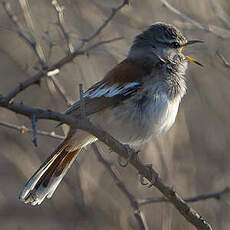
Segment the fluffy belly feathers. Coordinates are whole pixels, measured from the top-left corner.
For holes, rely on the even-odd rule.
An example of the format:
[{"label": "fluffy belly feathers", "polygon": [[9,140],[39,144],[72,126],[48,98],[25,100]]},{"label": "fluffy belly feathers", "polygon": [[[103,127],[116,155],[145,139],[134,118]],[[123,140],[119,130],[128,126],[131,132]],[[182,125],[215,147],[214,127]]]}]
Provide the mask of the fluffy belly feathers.
[{"label": "fluffy belly feathers", "polygon": [[104,114],[99,114],[95,120],[96,123],[100,125],[103,129],[110,133],[116,139],[123,143],[134,145],[139,145],[148,140],[154,136],[160,135],[168,131],[173,124],[175,120],[179,106],[180,98],[176,98],[172,100],[169,99],[166,93],[162,92],[150,96],[143,95],[138,98],[131,98],[126,101],[120,105],[111,110],[107,110]]}]

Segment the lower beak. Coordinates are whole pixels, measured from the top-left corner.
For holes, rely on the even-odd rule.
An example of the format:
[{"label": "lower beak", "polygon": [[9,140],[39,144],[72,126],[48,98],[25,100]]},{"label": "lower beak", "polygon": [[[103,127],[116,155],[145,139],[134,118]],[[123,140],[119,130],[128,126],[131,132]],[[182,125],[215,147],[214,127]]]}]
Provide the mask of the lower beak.
[{"label": "lower beak", "polygon": [[[197,43],[202,43],[205,41],[199,40],[191,40],[189,41],[180,48],[180,52],[182,52],[183,48],[186,46],[191,45]],[[188,62],[192,62],[199,65],[203,67],[203,65],[199,62],[193,58],[192,58],[188,56],[185,57]]]},{"label": "lower beak", "polygon": [[192,58],[188,56],[185,57],[188,62],[192,62],[203,67],[203,65],[199,62],[193,58]]}]

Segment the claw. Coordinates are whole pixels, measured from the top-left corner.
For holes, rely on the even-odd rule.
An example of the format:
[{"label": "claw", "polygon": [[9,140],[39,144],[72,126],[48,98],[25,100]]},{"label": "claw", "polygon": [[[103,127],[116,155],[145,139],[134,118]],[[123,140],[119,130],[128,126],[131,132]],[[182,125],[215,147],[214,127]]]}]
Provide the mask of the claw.
[{"label": "claw", "polygon": [[152,179],[150,183],[149,184],[144,182],[144,178],[141,174],[140,177],[140,183],[143,185],[148,185],[148,188],[151,188],[155,183],[158,177],[158,175],[154,170],[152,167],[152,164],[146,164],[146,168],[147,166],[151,171],[152,175]]},{"label": "claw", "polygon": [[129,154],[128,158],[123,162],[125,163],[122,163],[122,159],[119,155],[118,162],[121,167],[127,167],[127,166],[133,155],[133,152],[128,151],[128,156]]},{"label": "claw", "polygon": [[121,167],[127,167],[128,164],[132,156],[132,154],[129,154],[128,158],[122,163],[122,159],[119,155],[118,162]]}]

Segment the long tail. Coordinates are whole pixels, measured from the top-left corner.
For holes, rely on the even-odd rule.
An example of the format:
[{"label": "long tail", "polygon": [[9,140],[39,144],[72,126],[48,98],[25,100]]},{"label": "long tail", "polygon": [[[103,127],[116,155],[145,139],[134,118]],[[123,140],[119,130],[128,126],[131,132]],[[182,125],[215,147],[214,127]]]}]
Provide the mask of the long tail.
[{"label": "long tail", "polygon": [[46,197],[50,199],[59,184],[65,175],[80,151],[81,149],[80,147],[72,152],[68,145],[70,140],[66,139],[61,143],[53,153],[41,166],[30,179],[25,186],[19,197],[19,199],[25,203],[29,203],[32,205],[39,205]]}]

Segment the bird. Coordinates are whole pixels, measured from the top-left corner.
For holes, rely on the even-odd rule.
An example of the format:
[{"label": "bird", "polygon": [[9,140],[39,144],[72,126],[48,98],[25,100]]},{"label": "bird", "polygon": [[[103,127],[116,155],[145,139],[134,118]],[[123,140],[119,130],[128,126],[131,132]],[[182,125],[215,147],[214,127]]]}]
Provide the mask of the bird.
[{"label": "bird", "polygon": [[[181,100],[186,93],[186,78],[185,74],[189,61],[202,66],[202,64],[192,57],[186,56],[182,53],[183,49],[190,45],[203,42],[202,40],[188,40],[174,25],[158,22],[150,26],[138,35],[134,39],[126,58],[109,71],[102,80],[92,86],[83,94],[85,110],[85,114],[92,123],[98,127],[106,131],[121,143],[136,147],[141,145],[151,139],[167,132],[175,121],[179,106]],[[70,127],[69,131],[66,137],[28,181],[20,194],[19,199],[25,203],[33,205],[40,205],[45,198],[51,198],[57,187],[78,155],[82,148],[96,141],[96,137],[85,131]],[[65,114],[80,117],[81,113],[80,99],[77,99],[65,112]]]}]

